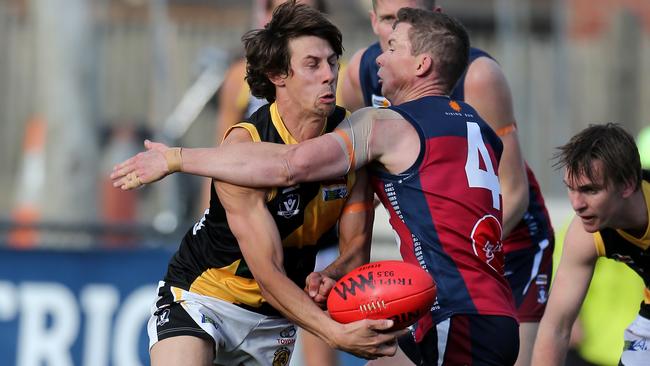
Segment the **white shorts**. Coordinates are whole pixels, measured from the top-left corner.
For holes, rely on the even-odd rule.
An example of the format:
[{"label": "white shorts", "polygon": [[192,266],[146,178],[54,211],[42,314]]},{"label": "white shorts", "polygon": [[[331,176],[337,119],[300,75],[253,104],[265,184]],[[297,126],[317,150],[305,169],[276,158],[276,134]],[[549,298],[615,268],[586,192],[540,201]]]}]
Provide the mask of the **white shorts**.
[{"label": "white shorts", "polygon": [[316,257],[315,262],[315,266],[314,271],[317,272],[321,271],[324,269],[337,259],[339,255],[339,250],[338,245],[331,245],[318,251]]},{"label": "white shorts", "polygon": [[624,332],[624,348],[621,357],[621,364],[625,366],[645,366],[650,365],[650,320],[639,315],[638,314],[634,321],[628,326]]},{"label": "white shorts", "polygon": [[159,284],[158,298],[152,309],[152,314],[147,327],[150,340],[149,349],[160,340],[174,336],[189,335],[207,339],[211,338],[215,346],[215,358],[214,363],[222,365],[237,365],[256,366],[260,365],[281,366],[288,365],[296,339],[296,327],[284,317],[262,315],[242,308],[231,303],[207,296],[201,295],[166,285],[162,280]]}]

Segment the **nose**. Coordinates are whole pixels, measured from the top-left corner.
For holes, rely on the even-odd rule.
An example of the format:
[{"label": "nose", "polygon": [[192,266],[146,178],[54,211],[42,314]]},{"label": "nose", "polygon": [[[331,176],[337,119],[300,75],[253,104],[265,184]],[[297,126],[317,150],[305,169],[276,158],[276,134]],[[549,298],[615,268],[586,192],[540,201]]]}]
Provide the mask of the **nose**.
[{"label": "nose", "polygon": [[568,195],[572,207],[575,212],[579,212],[583,211],[586,207],[586,202],[583,198],[583,195],[578,192],[574,192],[570,191]]},{"label": "nose", "polygon": [[333,65],[330,65],[326,63],[326,67],[324,67],[324,72],[323,83],[326,84],[332,84],[335,79],[337,78],[339,69],[339,64],[337,63]]},{"label": "nose", "polygon": [[383,62],[382,63],[384,53],[382,53],[378,56],[377,57],[375,61],[376,63],[380,68],[382,66]]}]

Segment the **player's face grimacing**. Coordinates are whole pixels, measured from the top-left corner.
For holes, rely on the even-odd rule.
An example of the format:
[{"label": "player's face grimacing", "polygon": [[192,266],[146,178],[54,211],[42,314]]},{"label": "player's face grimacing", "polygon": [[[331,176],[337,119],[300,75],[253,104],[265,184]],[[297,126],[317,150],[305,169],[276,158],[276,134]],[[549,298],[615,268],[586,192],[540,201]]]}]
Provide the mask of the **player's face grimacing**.
[{"label": "player's face grimacing", "polygon": [[294,108],[298,108],[305,113],[322,117],[327,117],[333,112],[336,102],[336,90],[339,67],[339,59],[327,41],[321,38],[313,36],[303,36],[290,40],[289,49],[291,56],[289,74],[284,80],[287,94],[292,103]]}]

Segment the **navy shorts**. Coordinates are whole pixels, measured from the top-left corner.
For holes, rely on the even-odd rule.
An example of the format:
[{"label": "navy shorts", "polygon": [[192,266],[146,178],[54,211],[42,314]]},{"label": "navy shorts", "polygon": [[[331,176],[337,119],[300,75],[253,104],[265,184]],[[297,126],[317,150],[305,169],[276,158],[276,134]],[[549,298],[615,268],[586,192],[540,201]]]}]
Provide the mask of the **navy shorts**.
[{"label": "navy shorts", "polygon": [[514,365],[517,359],[519,348],[519,334],[517,321],[513,318],[502,316],[474,315],[461,315],[455,315],[448,319],[439,323],[425,334],[421,342],[416,343],[411,333],[399,338],[399,345],[403,352],[417,365],[448,365],[501,366]]},{"label": "navy shorts", "polygon": [[517,310],[517,314],[519,322],[539,322],[543,315],[547,302],[553,266],[552,262],[554,243],[553,238],[542,240],[537,246],[533,246],[515,251],[506,254],[505,259],[505,271],[506,277],[511,287]]}]

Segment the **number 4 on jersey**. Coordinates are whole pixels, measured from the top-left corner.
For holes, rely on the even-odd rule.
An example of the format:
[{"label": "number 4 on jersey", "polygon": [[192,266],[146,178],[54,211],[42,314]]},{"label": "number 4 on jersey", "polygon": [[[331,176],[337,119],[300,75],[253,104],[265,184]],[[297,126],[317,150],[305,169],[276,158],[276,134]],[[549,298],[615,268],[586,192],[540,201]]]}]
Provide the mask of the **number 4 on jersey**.
[{"label": "number 4 on jersey", "polygon": [[[483,188],[489,190],[492,195],[493,207],[500,211],[500,188],[498,179],[489,154],[482,137],[479,125],[474,122],[467,122],[467,130],[468,152],[467,160],[465,165],[465,169],[469,187],[476,188]],[[481,170],[481,161],[483,167],[485,168]]]}]

